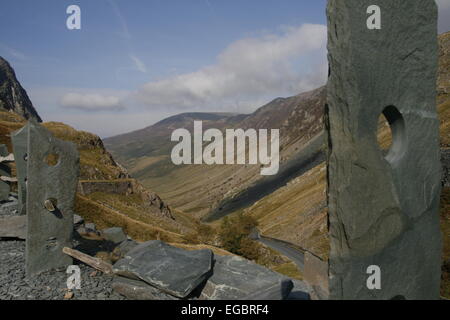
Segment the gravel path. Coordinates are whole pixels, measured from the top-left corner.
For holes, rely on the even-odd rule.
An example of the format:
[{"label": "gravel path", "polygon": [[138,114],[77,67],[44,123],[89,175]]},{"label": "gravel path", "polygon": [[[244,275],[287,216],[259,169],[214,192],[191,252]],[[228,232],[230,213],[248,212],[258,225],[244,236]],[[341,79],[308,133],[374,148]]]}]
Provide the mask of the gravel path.
[{"label": "gravel path", "polygon": [[[55,270],[43,273],[31,279],[25,279],[25,241],[0,241],[0,300],[63,300],[67,290],[66,282],[69,275],[63,270]],[[81,290],[74,290],[73,300],[124,300],[125,298],[112,291],[111,285],[112,277],[103,274],[84,264],[80,264],[81,274]]]}]

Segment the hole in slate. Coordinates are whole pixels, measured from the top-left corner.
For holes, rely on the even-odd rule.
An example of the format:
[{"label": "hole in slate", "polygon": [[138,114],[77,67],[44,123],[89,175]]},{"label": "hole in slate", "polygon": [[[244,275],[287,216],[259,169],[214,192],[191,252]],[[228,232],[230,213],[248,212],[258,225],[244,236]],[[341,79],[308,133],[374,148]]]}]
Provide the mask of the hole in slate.
[{"label": "hole in slate", "polygon": [[383,111],[379,118],[378,127],[377,139],[380,150],[387,161],[392,162],[399,160],[403,156],[406,146],[405,125],[403,117],[396,107],[392,106],[388,106]]},{"label": "hole in slate", "polygon": [[26,152],[23,157],[23,160],[26,161],[28,160],[28,155]]},{"label": "hole in slate", "polygon": [[50,237],[52,238],[47,239],[45,246],[47,250],[53,250],[57,249],[58,245],[58,242],[56,238],[54,237]]},{"label": "hole in slate", "polygon": [[45,157],[45,162],[50,166],[56,166],[58,164],[59,160],[59,155],[55,153],[51,153]]}]

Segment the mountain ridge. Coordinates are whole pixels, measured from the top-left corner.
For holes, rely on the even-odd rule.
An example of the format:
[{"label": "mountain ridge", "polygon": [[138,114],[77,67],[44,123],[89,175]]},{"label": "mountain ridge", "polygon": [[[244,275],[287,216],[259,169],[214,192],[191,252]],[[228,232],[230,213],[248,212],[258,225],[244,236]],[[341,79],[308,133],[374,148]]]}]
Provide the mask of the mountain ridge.
[{"label": "mountain ridge", "polygon": [[39,122],[43,122],[41,118],[34,107],[25,90],[18,81],[14,70],[6,60],[0,56],[0,110],[13,112],[27,119],[31,118]]}]

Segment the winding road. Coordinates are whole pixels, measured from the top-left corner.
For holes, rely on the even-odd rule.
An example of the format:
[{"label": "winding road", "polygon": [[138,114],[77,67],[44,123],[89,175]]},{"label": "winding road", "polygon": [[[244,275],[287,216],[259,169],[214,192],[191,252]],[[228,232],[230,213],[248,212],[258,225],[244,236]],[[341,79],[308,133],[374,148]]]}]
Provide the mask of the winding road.
[{"label": "winding road", "polygon": [[291,260],[296,264],[300,271],[304,271],[304,250],[297,246],[291,243],[276,239],[266,237],[262,236],[258,233],[256,239],[254,239],[258,241],[287,257]]}]

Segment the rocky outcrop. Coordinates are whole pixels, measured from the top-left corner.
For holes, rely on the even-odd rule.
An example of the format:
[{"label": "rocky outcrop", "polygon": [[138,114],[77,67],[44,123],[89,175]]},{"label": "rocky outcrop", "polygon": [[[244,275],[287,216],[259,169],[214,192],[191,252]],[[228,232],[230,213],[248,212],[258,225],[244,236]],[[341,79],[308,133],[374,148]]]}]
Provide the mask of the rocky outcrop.
[{"label": "rocky outcrop", "polygon": [[27,119],[33,119],[39,122],[42,121],[29,98],[26,92],[17,80],[14,70],[4,58],[0,57],[0,110],[3,110],[13,112]]},{"label": "rocky outcrop", "polygon": [[[330,0],[328,4],[328,41],[330,69],[328,88],[327,123],[329,148],[328,169],[328,203],[331,249],[329,262],[330,299],[390,299],[400,296],[407,299],[439,299],[441,241],[439,225],[439,200],[441,181],[441,170],[439,154],[439,122],[436,110],[436,80],[438,55],[436,27],[437,9],[435,1],[429,0],[392,1],[380,0],[376,3],[382,8],[382,27],[379,31],[366,29],[367,9],[373,2],[366,0]],[[386,157],[381,151],[377,142],[378,121],[382,113],[389,122],[393,135],[393,143]],[[367,286],[369,280],[378,278],[376,266],[381,273],[381,288]]]}]

